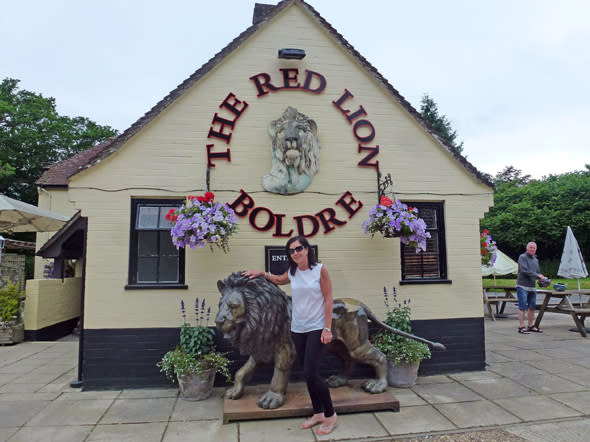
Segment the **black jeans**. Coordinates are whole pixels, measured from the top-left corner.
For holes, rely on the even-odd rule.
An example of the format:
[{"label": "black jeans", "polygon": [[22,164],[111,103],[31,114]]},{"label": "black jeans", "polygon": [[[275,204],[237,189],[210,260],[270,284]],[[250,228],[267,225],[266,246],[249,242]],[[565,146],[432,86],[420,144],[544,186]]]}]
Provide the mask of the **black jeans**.
[{"label": "black jeans", "polygon": [[319,364],[324,344],[321,343],[321,336],[322,330],[315,330],[307,333],[291,333],[296,350],[298,358],[303,367],[304,375],[314,411],[314,414],[324,413],[325,417],[330,417],[334,414],[334,410],[329,389],[327,383],[319,376]]}]

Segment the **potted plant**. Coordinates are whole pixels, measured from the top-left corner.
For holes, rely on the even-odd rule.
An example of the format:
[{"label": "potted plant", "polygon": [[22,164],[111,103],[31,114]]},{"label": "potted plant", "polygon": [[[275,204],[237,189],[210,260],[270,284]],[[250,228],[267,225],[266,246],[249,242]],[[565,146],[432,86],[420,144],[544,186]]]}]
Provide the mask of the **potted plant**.
[{"label": "potted plant", "polygon": [[480,233],[480,245],[481,261],[482,265],[489,267],[493,266],[496,260],[496,255],[497,247],[495,241],[492,240],[492,238],[487,229],[484,229],[482,233]]},{"label": "potted plant", "polygon": [[227,204],[215,203],[213,192],[207,192],[202,196],[189,195],[185,203],[179,209],[171,209],[165,217],[173,226],[171,233],[173,243],[177,248],[189,246],[192,250],[196,247],[201,248],[208,244],[213,252],[213,243],[227,253],[229,249],[229,239],[237,230],[237,218],[234,211]]},{"label": "potted plant", "polygon": [[0,289],[0,344],[12,344],[24,341],[24,324],[21,317],[21,313],[22,309],[21,302],[23,298],[23,292],[18,290],[18,286],[15,284],[8,283],[5,288]]},{"label": "potted plant", "polygon": [[372,239],[376,233],[380,233],[385,237],[399,237],[401,242],[416,249],[416,253],[426,250],[426,240],[431,237],[430,233],[426,231],[426,224],[423,219],[418,217],[418,209],[410,207],[398,200],[393,201],[387,196],[380,197],[380,203],[372,207],[369,211],[369,219],[362,224],[362,228],[365,234],[370,234]]},{"label": "potted plant", "polygon": [[[374,338],[374,347],[380,350],[388,359],[388,385],[396,387],[409,387],[415,385],[418,371],[421,360],[431,358],[430,348],[424,343],[398,335],[386,330],[381,330]],[[384,286],[384,301],[388,311],[384,322],[390,326],[408,333],[412,333],[411,324],[411,313],[410,300],[399,301],[394,286],[391,307],[387,290]]]},{"label": "potted plant", "polygon": [[173,382],[178,381],[181,397],[187,400],[204,400],[212,394],[216,373],[220,373],[229,381],[231,377],[229,370],[230,362],[224,354],[216,351],[214,341],[215,331],[207,326],[212,308],[205,309],[205,299],[199,306],[199,299],[195,298],[195,306],[196,326],[192,326],[186,319],[185,305],[182,299],[181,304],[181,309],[184,322],[180,331],[180,344],[174,349],[166,353],[157,365],[164,374]]}]

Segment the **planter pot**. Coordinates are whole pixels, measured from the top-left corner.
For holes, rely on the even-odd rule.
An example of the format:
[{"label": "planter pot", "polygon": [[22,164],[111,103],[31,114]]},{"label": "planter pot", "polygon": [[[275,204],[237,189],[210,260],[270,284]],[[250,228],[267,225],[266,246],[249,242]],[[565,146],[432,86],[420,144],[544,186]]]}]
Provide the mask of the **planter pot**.
[{"label": "planter pot", "polygon": [[207,399],[212,394],[216,371],[213,369],[200,373],[196,373],[178,377],[179,388],[181,396],[184,400],[197,401]]},{"label": "planter pot", "polygon": [[388,375],[387,377],[389,386],[396,387],[407,388],[415,385],[418,373],[420,362],[416,363],[411,363],[403,362],[396,364],[390,360],[388,360]]},{"label": "planter pot", "polygon": [[4,326],[0,327],[0,345],[21,343],[24,339],[24,323],[20,323],[20,324]]}]

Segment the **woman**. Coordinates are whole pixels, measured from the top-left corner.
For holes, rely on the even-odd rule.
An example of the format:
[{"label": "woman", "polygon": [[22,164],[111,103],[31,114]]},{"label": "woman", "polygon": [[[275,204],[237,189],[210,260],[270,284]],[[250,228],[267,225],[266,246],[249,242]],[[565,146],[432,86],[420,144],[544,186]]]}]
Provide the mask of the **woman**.
[{"label": "woman", "polygon": [[291,335],[295,346],[298,357],[303,366],[304,375],[314,411],[313,416],[302,423],[301,428],[306,429],[321,424],[316,433],[320,435],[330,434],[336,425],[337,421],[327,383],[319,376],[319,363],[322,350],[322,344],[328,344],[332,339],[331,325],[333,304],[331,280],[326,267],[318,263],[314,253],[305,237],[297,236],[289,239],[286,245],[289,268],[283,275],[274,275],[268,272],[256,271],[246,271],[242,273],[251,279],[262,275],[268,280],[278,285],[291,283],[292,303]]}]

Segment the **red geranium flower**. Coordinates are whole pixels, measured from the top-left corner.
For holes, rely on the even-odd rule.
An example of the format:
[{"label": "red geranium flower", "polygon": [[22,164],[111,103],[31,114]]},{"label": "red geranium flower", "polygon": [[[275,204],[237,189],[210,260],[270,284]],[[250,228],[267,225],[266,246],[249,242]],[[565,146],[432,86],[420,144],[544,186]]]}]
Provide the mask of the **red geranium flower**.
[{"label": "red geranium flower", "polygon": [[386,196],[382,196],[380,199],[380,204],[387,207],[391,206],[393,202],[391,199]]}]

